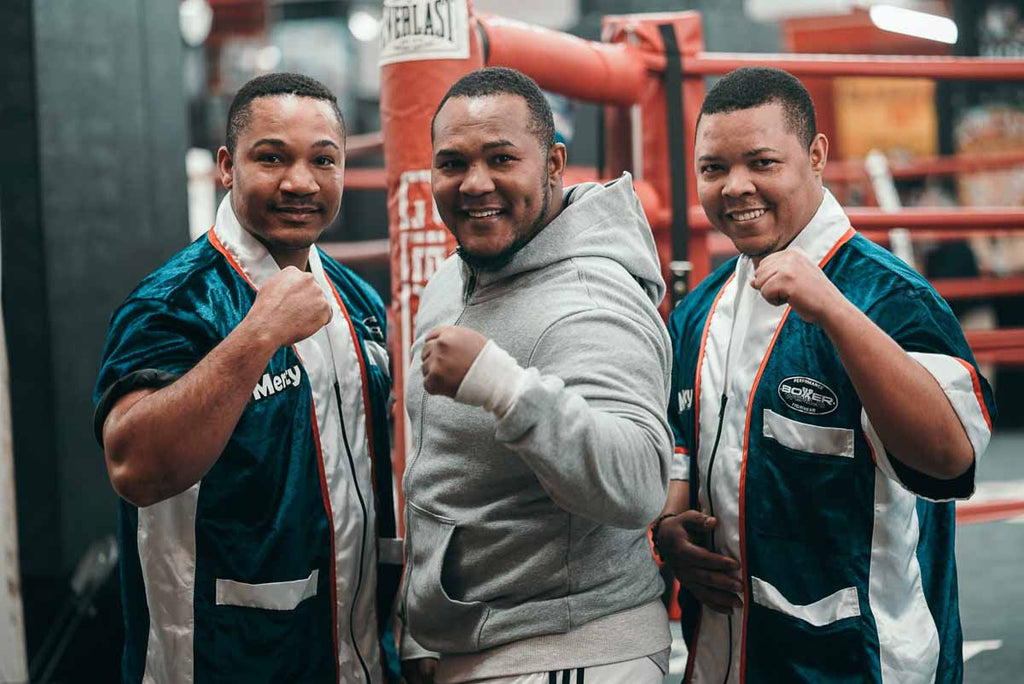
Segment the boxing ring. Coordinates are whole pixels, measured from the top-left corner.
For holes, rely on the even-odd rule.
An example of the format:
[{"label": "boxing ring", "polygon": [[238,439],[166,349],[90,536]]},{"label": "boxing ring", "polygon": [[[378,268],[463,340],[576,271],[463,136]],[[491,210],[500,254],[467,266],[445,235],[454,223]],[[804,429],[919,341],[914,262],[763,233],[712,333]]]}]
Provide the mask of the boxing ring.
[{"label": "boxing ring", "polygon": [[[384,151],[385,169],[350,168],[346,173],[347,190],[386,188],[390,240],[324,245],[328,252],[350,263],[390,263],[392,304],[390,334],[396,400],[393,457],[397,488],[411,444],[403,398],[414,319],[423,286],[456,245],[435,209],[430,190],[430,121],[437,105],[451,84],[463,75],[483,66],[508,66],[528,74],[546,91],[603,105],[598,168],[569,167],[566,183],[614,178],[629,170],[654,233],[672,302],[664,303],[664,312],[711,272],[713,258],[734,252],[730,242],[712,229],[696,195],[692,144],[707,77],[721,75],[743,66],[774,66],[798,76],[862,76],[1005,81],[1024,80],[1024,60],[976,58],[744,54],[704,52],[700,15],[695,12],[606,16],[600,43],[498,17],[474,13],[470,3],[451,0],[444,21],[448,44],[415,40],[381,59],[381,133],[349,138],[348,158]],[[1010,208],[906,209],[895,211],[863,206],[846,210],[854,227],[871,239],[885,244],[893,228],[908,229],[914,236],[938,241],[1024,231],[1024,209]],[[1024,154],[1007,154],[921,159],[890,166],[893,177],[956,173],[984,168],[1010,168],[1024,163]],[[1023,328],[968,333],[968,340],[981,362],[1024,366],[1024,332]],[[933,284],[946,299],[1024,295],[1024,277],[938,280]],[[864,178],[864,168],[850,161],[829,162],[826,183],[841,183]],[[405,505],[398,490],[395,496],[399,506]]]}]

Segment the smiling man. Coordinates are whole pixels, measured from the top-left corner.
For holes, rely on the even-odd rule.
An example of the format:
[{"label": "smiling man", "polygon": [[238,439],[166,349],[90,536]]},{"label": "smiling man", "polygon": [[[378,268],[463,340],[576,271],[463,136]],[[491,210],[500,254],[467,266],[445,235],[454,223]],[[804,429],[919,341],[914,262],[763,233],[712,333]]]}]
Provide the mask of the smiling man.
[{"label": "smiling man", "polygon": [[[261,682],[382,683],[377,611],[387,611],[397,578],[397,567],[382,575],[379,590],[375,533],[394,537],[387,424],[388,365],[382,332],[386,317],[380,299],[365,283],[312,245],[339,213],[344,167],[345,126],[334,96],[320,83],[296,74],[274,74],[251,80],[237,94],[228,113],[227,144],[218,151],[219,177],[228,191],[210,231],[145,279],[113,315],[96,391],[96,433],[104,448],[110,480],[121,497],[122,587],[126,630],[123,682],[165,684],[212,681],[252,684]],[[375,474],[382,501],[372,489]]]},{"label": "smiling man", "polygon": [[[670,358],[669,339],[655,307],[665,294],[653,238],[628,175],[606,185],[591,183],[562,189],[566,147],[555,142],[552,115],[537,84],[518,72],[494,67],[469,74],[453,86],[439,106],[433,122],[432,189],[440,215],[459,243],[459,253],[446,261],[424,290],[417,317],[411,368],[406,400],[415,438],[405,474],[407,571],[403,593],[409,638],[403,639],[403,657],[423,656],[414,642],[438,654],[436,682],[561,682],[661,684],[671,642],[659,573],[649,551],[646,528],[664,503],[671,452],[670,433],[664,417]],[[410,682],[430,681],[423,659],[407,669]]]},{"label": "smiling man", "polygon": [[690,649],[686,681],[716,684],[796,682],[950,683],[962,680],[962,641],[957,604],[953,499],[971,496],[976,466],[989,441],[994,407],[990,391],[948,306],[916,272],[854,231],[837,201],[821,184],[829,144],[816,130],[812,100],[798,79],[777,69],[743,68],[724,77],[707,94],[697,126],[695,147],[698,193],[709,220],[732,240],[740,254],[712,274],[677,307],[669,320],[674,352],[669,419],[675,434],[677,452],[667,511],[654,525],[655,543],[681,582],[685,632]]}]

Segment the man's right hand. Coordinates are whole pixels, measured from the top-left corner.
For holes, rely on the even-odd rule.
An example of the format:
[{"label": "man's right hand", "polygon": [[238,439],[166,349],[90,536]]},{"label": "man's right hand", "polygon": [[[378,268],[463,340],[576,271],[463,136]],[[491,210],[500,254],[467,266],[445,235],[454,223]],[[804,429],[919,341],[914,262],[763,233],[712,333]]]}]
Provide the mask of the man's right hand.
[{"label": "man's right hand", "polygon": [[251,324],[256,331],[273,344],[275,348],[290,345],[311,336],[331,320],[332,310],[323,291],[310,273],[303,272],[292,266],[288,266],[272,277],[260,288],[253,306],[246,318],[246,323]]},{"label": "man's right hand", "polygon": [[408,684],[433,684],[437,660],[434,658],[420,658],[418,659],[408,660],[402,661],[402,672],[404,680]]},{"label": "man's right hand", "polygon": [[739,595],[743,590],[743,585],[737,577],[740,566],[736,560],[707,550],[697,543],[717,525],[716,519],[695,510],[689,510],[665,519],[659,524],[657,544],[660,554],[683,586],[702,604],[719,613],[727,614],[743,605]]}]

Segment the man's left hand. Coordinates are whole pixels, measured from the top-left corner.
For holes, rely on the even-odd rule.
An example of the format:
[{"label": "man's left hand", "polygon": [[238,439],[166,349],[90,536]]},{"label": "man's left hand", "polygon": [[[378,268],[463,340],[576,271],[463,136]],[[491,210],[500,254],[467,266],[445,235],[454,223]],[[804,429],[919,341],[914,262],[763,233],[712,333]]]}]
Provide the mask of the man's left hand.
[{"label": "man's left hand", "polygon": [[428,333],[421,353],[424,387],[428,394],[439,394],[451,397],[455,396],[467,372],[489,339],[470,328],[458,326],[439,326]]},{"label": "man's left hand", "polygon": [[763,298],[771,304],[776,306],[788,304],[804,320],[811,323],[820,324],[823,318],[839,304],[847,301],[823,272],[802,250],[791,248],[765,256],[756,269],[751,286],[760,291]]}]

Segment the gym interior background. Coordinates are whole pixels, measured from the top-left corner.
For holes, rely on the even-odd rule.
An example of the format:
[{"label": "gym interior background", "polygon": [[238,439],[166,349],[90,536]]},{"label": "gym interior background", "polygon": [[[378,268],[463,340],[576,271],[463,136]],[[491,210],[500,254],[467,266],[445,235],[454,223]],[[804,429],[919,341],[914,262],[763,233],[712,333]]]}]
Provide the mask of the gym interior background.
[{"label": "gym interior background", "polygon": [[[117,572],[103,574],[104,542],[115,532],[117,507],[93,433],[91,395],[110,313],[140,279],[210,225],[218,193],[211,172],[212,156],[222,141],[227,109],[237,87],[259,72],[301,71],[324,81],[338,95],[352,135],[379,131],[378,0],[5,0],[0,5],[0,208],[3,313],[10,393],[0,400],[0,576],[11,578],[0,590],[1,635],[19,633],[24,646],[0,652],[0,683],[22,681],[18,659],[53,681],[117,682],[122,635]],[[707,51],[760,53],[805,52],[1024,57],[1024,3],[1020,0],[910,0],[893,3],[951,17],[960,31],[952,44],[884,31],[871,24],[868,2],[732,0],[474,0],[473,8],[599,40],[602,15],[691,9],[701,12]],[[845,78],[807,80],[819,108],[819,125],[832,141],[831,158],[858,161],[880,146],[891,162],[991,152],[1024,152],[1024,90],[1020,83],[899,81]],[[959,558],[966,637],[983,644],[966,669],[973,682],[1010,682],[1024,667],[1024,628],[1011,618],[1024,607],[1024,592],[1007,596],[1007,585],[1020,584],[1024,526],[1004,518],[962,530]],[[1024,206],[1024,162],[997,170],[896,178],[902,206]],[[915,263],[929,277],[1024,276],[1024,235],[914,245]],[[1024,371],[1001,365],[993,370],[999,409],[992,469],[980,477],[1010,485],[998,498],[1024,499],[1023,480]],[[345,242],[387,239],[385,190],[346,190],[341,216],[323,240]],[[597,165],[600,107],[557,99],[560,132],[569,142],[570,164]],[[955,309],[969,327],[1024,327],[1024,289],[1017,295],[957,300]],[[387,265],[359,267],[387,300],[390,290]],[[985,633],[971,634],[971,625],[1001,611],[1008,617]],[[349,168],[380,168],[384,161],[378,153],[350,161]],[[844,190],[848,207],[869,199],[856,183]],[[8,396],[10,421],[2,419]]]}]

